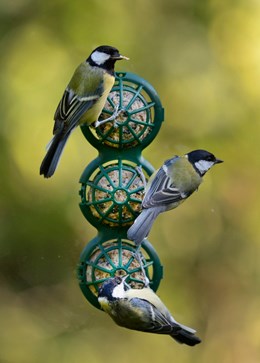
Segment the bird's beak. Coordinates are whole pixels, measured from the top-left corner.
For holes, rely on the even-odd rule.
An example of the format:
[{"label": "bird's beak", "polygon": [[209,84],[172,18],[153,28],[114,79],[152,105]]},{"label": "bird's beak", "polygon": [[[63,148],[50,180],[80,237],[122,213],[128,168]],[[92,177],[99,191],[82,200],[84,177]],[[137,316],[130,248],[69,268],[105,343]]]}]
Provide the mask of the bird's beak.
[{"label": "bird's beak", "polygon": [[215,162],[215,164],[221,163],[224,162],[224,161],[220,159],[216,159]]},{"label": "bird's beak", "polygon": [[126,275],[122,277],[123,282],[125,282],[125,281],[129,276],[129,274]]},{"label": "bird's beak", "polygon": [[130,275],[128,274],[124,276],[123,275],[122,280],[123,284],[129,288],[130,290],[131,287],[126,281]]},{"label": "bird's beak", "polygon": [[123,60],[121,59],[128,60],[129,60],[129,58],[123,55],[119,54],[118,56],[115,56],[111,58],[117,60]]}]

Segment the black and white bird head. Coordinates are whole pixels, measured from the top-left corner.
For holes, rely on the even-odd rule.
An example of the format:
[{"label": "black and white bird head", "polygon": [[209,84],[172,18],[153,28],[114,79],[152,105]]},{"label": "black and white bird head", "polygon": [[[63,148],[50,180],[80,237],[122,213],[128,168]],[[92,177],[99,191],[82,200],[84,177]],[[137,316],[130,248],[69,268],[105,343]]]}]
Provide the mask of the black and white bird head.
[{"label": "black and white bird head", "polygon": [[117,49],[113,47],[105,45],[97,47],[93,52],[92,52],[87,60],[88,63],[92,66],[103,68],[107,70],[112,70],[114,69],[114,65],[117,60],[123,60],[121,59],[129,60],[129,58],[125,56],[121,55]]},{"label": "black and white bird head", "polygon": [[112,301],[118,299],[125,297],[124,296],[125,291],[129,290],[130,288],[131,287],[127,284],[125,280],[127,279],[129,275],[125,275],[124,277],[117,276],[113,278],[111,278],[105,281],[101,287],[98,294],[98,299],[103,298],[109,300],[107,301]]},{"label": "black and white bird head", "polygon": [[186,156],[191,164],[192,164],[198,173],[202,176],[213,166],[216,164],[221,163],[224,161],[217,158],[211,153],[205,150],[194,150],[194,151],[188,153]]}]

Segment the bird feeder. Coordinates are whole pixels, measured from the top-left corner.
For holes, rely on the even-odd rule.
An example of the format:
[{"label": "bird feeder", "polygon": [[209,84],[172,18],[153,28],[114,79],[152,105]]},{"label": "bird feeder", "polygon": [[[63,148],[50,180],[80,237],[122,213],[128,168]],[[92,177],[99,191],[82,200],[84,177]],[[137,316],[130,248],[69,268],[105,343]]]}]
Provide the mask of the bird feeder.
[{"label": "bird feeder", "polygon": [[116,109],[118,110],[115,120],[106,122],[95,128],[84,125],[81,128],[85,137],[98,151],[98,157],[87,166],[80,179],[80,207],[84,216],[98,231],[97,236],[88,243],[81,254],[78,269],[78,277],[81,290],[89,302],[96,307],[100,308],[97,298],[98,289],[106,279],[119,275],[129,274],[129,284],[135,288],[142,288],[148,278],[152,289],[156,291],[159,286],[162,275],[162,268],[158,255],[149,241],[144,240],[141,247],[141,261],[137,259],[135,254],[136,248],[133,242],[127,239],[127,231],[140,212],[145,186],[145,180],[153,173],[154,169],[150,163],[141,156],[142,150],[150,144],[159,132],[164,116],[164,112],[159,97],[154,89],[147,81],[132,73],[118,72],[115,76],[115,83],[109,95],[99,120],[103,120],[113,115]]}]

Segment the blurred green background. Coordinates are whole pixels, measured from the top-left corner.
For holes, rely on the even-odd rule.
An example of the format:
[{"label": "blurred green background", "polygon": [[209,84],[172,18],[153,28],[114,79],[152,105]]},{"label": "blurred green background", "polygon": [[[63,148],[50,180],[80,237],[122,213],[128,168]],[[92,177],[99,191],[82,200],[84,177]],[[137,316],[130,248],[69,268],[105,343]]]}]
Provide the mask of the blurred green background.
[{"label": "blurred green background", "polygon": [[[1,174],[1,224],[0,233],[1,243],[0,362],[12,363],[51,362],[69,363],[80,362],[169,362],[251,363],[260,361],[260,320],[259,249],[260,245],[259,196],[260,153],[259,149],[260,117],[260,4],[258,0],[109,0],[63,0],[0,0],[1,98],[0,162]],[[165,110],[165,121],[157,138],[144,152],[144,156],[157,168],[168,157],[198,148],[208,149],[226,162],[207,174],[199,192],[177,210],[166,213],[158,218],[149,238],[157,250],[165,269],[165,275],[158,292],[177,320],[196,329],[203,342],[194,348],[179,345],[168,337],[130,331],[117,327],[108,316],[94,308],[85,300],[78,286],[75,269],[81,250],[97,233],[85,220],[79,209],[78,180],[84,168],[96,155],[95,149],[87,143],[79,129],[71,136],[55,176],[47,181],[39,176],[39,166],[52,133],[54,111],[75,67],[97,46],[103,44],[114,45],[132,60],[118,63],[115,69],[133,72],[149,81],[158,91]]]}]

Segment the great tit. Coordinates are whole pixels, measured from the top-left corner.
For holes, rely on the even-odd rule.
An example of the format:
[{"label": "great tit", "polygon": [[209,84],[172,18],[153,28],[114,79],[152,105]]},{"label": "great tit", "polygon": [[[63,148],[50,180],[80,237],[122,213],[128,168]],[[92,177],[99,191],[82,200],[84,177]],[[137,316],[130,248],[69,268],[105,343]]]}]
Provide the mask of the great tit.
[{"label": "great tit", "polygon": [[[98,120],[110,91],[115,81],[114,70],[115,61],[124,59],[128,60],[128,58],[120,54],[116,48],[109,46],[100,46],[94,50],[86,60],[77,67],[64,93],[55,113],[54,118],[55,122],[53,132],[54,136],[49,145],[47,153],[41,164],[40,170],[40,174],[46,178],[51,177],[54,173],[64,147],[71,133],[78,125],[83,124],[91,125]],[[97,126],[101,123],[98,123],[94,126]]]},{"label": "great tit", "polygon": [[105,281],[99,291],[98,298],[99,303],[102,309],[107,312],[117,325],[134,330],[146,332],[169,335],[178,342],[193,346],[201,342],[201,340],[195,335],[196,331],[193,329],[178,323],[172,316],[166,307],[157,295],[153,291],[150,287],[145,287],[141,289],[133,289],[125,281],[128,276],[128,274],[122,278],[118,276]]},{"label": "great tit", "polygon": [[165,161],[162,167],[153,173],[146,186],[144,198],[142,202],[142,207],[141,214],[135,220],[133,224],[129,229],[127,233],[128,239],[134,241],[136,246],[140,246],[142,242],[148,235],[155,219],[161,213],[176,208],[192,194],[196,190],[202,182],[203,176],[213,165],[224,162],[218,159],[210,152],[203,150],[195,150],[182,156],[177,156]]}]

